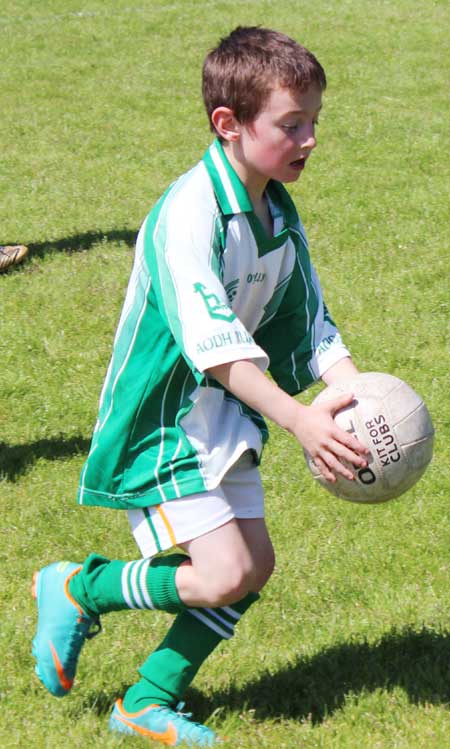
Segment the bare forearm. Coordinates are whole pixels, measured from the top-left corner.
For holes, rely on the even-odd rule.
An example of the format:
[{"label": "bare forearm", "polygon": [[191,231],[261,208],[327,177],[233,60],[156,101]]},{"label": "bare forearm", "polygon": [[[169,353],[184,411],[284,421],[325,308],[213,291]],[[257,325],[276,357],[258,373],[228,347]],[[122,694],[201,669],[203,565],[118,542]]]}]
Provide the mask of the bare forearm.
[{"label": "bare forearm", "polygon": [[[282,427],[292,432],[294,423],[304,407],[285,392],[261,372],[254,362],[247,360],[239,360],[211,368],[208,373],[242,401]],[[322,377],[325,384],[330,384],[342,379],[348,379],[357,374],[358,371],[351,358],[347,357],[340,360],[326,371]]]},{"label": "bare forearm", "polygon": [[208,373],[228,390],[249,406],[280,426],[292,432],[301,411],[305,408],[280,388],[263,373],[251,360],[240,360],[208,369]]},{"label": "bare forearm", "polygon": [[359,373],[359,371],[350,357],[345,357],[337,362],[324,373],[321,378],[326,385],[333,384],[339,380],[350,379]]},{"label": "bare forearm", "polygon": [[[294,435],[297,440],[310,454],[327,480],[335,482],[335,474],[339,473],[351,480],[354,474],[341,462],[345,460],[356,467],[366,465],[364,456],[368,450],[354,438],[339,428],[335,423],[333,417],[336,411],[350,404],[353,394],[339,396],[331,401],[319,405],[305,406],[301,404],[266,377],[251,360],[240,360],[210,368],[207,373],[213,377],[243,402]],[[339,362],[327,371],[322,379],[330,382],[357,373],[357,369],[348,358],[340,364]]]}]

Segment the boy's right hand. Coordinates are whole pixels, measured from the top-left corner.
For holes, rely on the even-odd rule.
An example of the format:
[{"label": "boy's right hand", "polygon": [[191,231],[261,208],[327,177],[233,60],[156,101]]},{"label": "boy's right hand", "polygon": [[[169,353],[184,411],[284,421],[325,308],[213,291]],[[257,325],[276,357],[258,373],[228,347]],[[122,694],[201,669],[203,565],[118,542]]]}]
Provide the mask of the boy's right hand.
[{"label": "boy's right hand", "polygon": [[327,481],[334,483],[338,474],[349,480],[354,480],[354,473],[340,461],[345,460],[356,468],[366,467],[367,463],[366,457],[370,451],[353,436],[338,426],[334,419],[335,414],[340,410],[351,404],[354,399],[353,394],[349,393],[323,403],[306,406],[299,405],[299,412],[290,430],[304,448],[311,456],[319,471]]}]

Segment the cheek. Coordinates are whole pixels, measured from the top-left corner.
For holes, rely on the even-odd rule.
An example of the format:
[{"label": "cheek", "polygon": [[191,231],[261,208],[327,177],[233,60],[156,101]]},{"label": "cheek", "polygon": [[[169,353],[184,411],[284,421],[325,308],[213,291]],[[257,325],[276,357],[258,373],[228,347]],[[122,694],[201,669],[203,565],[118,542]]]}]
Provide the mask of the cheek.
[{"label": "cheek", "polygon": [[249,161],[253,164],[254,168],[259,169],[264,173],[272,174],[278,171],[286,162],[296,158],[296,151],[295,144],[281,132],[272,128],[267,128],[260,126],[255,126],[249,138],[245,138],[244,144],[244,151]]},{"label": "cheek", "polygon": [[270,138],[265,138],[263,143],[262,140],[257,147],[258,156],[260,163],[268,168],[276,168],[290,153],[292,149],[292,144],[276,137],[272,137]]},{"label": "cheek", "polygon": [[290,145],[284,144],[274,143],[272,147],[266,151],[265,165],[266,169],[275,173],[280,169],[285,167],[286,163],[294,159],[292,148]]}]

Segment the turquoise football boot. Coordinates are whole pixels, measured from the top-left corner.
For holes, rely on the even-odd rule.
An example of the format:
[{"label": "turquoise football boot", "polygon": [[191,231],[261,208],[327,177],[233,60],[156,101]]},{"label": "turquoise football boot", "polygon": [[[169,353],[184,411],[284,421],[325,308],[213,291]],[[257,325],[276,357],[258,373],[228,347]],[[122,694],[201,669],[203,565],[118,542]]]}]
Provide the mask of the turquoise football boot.
[{"label": "turquoise football boot", "polygon": [[128,734],[139,735],[148,739],[157,741],[168,746],[209,747],[216,746],[219,741],[215,733],[205,726],[194,722],[189,719],[190,715],[179,712],[183,706],[181,702],[175,711],[169,707],[156,705],[150,705],[137,712],[129,713],[124,709],[122,700],[118,699],[114,707],[110,719],[109,726],[112,731]]},{"label": "turquoise football boot", "polygon": [[[69,580],[82,568],[78,564],[64,561],[51,564],[34,574],[32,593],[37,600],[38,612],[38,626],[31,651],[37,662],[35,670],[42,683],[54,696],[63,697],[72,689],[79,655],[86,639],[95,636],[101,629],[100,620],[87,615],[69,593]],[[90,631],[94,624],[98,629]]]}]

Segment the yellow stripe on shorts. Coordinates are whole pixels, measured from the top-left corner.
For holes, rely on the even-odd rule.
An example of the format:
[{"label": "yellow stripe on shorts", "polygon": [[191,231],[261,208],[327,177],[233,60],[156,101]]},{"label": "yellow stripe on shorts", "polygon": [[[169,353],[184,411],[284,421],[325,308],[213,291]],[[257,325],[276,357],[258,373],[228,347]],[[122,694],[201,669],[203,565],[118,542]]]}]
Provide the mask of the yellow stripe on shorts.
[{"label": "yellow stripe on shorts", "polygon": [[164,524],[169,535],[169,537],[174,547],[177,543],[173,529],[170,524],[166,514],[159,504],[156,509],[162,520]]}]

